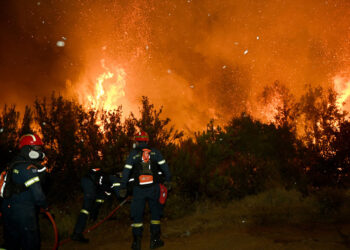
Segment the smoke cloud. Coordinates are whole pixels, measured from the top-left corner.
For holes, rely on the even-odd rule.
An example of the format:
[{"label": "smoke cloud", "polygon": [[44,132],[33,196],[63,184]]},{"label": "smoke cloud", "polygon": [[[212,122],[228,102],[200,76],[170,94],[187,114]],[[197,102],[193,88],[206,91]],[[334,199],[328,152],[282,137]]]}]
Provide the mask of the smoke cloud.
[{"label": "smoke cloud", "polygon": [[126,73],[125,96],[120,101],[126,111],[136,112],[142,95],[148,96],[157,107],[163,106],[165,115],[171,118],[177,128],[192,131],[205,127],[210,118],[216,118],[220,123],[244,111],[250,111],[258,116],[259,95],[265,86],[273,84],[277,80],[289,88],[294,95],[299,96],[303,93],[305,84],[331,86],[333,77],[338,74],[350,75],[350,2],[345,0],[323,1],[314,0],[306,1],[299,0],[241,1],[180,0],[176,1],[139,0],[43,1],[19,0],[17,1],[0,1],[0,65],[1,103],[16,103],[21,107],[32,104],[35,97],[48,96],[54,91],[70,96],[81,88],[92,88],[97,74],[102,73],[101,60],[109,67],[122,67]]}]

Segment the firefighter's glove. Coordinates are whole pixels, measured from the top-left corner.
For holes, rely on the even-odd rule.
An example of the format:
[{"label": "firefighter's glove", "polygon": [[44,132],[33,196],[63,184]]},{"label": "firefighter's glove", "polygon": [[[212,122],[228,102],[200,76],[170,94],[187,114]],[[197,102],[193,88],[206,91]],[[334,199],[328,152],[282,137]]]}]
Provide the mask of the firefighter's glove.
[{"label": "firefighter's glove", "polygon": [[167,181],[165,181],[164,184],[165,187],[167,188],[168,192],[170,191],[172,187],[171,182]]},{"label": "firefighter's glove", "polygon": [[119,195],[121,198],[125,198],[127,195],[127,189],[125,188],[121,188],[119,191]]}]

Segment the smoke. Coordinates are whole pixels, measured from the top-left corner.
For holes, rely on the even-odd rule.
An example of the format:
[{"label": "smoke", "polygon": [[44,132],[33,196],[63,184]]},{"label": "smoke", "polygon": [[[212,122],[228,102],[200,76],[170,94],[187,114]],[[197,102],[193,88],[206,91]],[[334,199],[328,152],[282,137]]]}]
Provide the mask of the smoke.
[{"label": "smoke", "polygon": [[[122,67],[126,73],[125,96],[121,103],[126,109],[136,112],[142,95],[148,96],[157,107],[163,106],[165,115],[171,118],[177,128],[193,131],[204,127],[211,117],[223,122],[235,115],[247,110],[258,116],[259,95],[265,86],[273,84],[277,80],[289,88],[294,95],[299,96],[303,93],[305,84],[328,86],[339,72],[350,72],[349,29],[350,4],[347,0],[323,1],[314,0],[308,1],[297,0],[283,1],[278,0],[262,1],[197,0],[161,1],[154,0],[92,1],[22,1],[1,1],[0,6],[0,26],[2,34],[0,38],[0,82],[3,87],[1,94],[1,103],[31,104],[35,96],[48,96],[54,91],[70,94],[84,85],[93,83],[97,74],[102,72],[101,63],[102,58],[111,67]],[[57,41],[65,42],[63,47],[57,47]],[[68,90],[66,82],[71,83]]]}]

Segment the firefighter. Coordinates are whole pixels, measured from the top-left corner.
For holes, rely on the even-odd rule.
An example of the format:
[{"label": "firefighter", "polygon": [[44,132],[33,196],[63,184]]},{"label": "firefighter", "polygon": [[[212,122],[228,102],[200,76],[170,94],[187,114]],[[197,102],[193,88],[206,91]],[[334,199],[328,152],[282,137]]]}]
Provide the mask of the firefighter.
[{"label": "firefighter", "polygon": [[46,198],[41,185],[46,168],[40,164],[44,160],[45,156],[43,149],[43,143],[40,137],[35,134],[27,134],[22,136],[19,142],[19,146],[20,152],[13,160],[11,164],[12,177],[10,181],[19,187],[23,187],[20,191],[19,188],[2,201],[2,206],[4,229],[5,249],[16,249],[35,250],[40,249],[40,234],[38,224],[38,208],[48,209]]},{"label": "firefighter", "polygon": [[134,148],[130,153],[127,159],[122,175],[122,186],[120,192],[121,197],[126,196],[127,190],[127,185],[129,178],[134,178],[134,185],[132,193],[133,198],[131,205],[132,231],[133,236],[132,249],[138,250],[141,249],[141,242],[143,230],[143,216],[146,202],[148,202],[151,215],[150,228],[151,235],[150,248],[153,249],[164,246],[164,242],[160,238],[161,234],[160,219],[162,215],[163,205],[159,203],[160,195],[160,185],[161,179],[159,172],[163,174],[165,186],[170,187],[171,175],[168,166],[161,153],[156,149],[148,146],[149,138],[148,134],[142,130],[134,136]]},{"label": "firefighter", "polygon": [[92,168],[81,180],[81,186],[83,190],[84,196],[83,201],[83,205],[78,216],[77,220],[71,239],[78,242],[88,243],[90,239],[84,238],[83,233],[85,228],[89,217],[93,222],[97,219],[99,210],[102,205],[107,197],[111,195],[113,191],[119,200],[120,196],[119,195],[119,191],[121,184],[121,178],[117,176],[113,175],[109,175],[105,173],[99,168]]}]

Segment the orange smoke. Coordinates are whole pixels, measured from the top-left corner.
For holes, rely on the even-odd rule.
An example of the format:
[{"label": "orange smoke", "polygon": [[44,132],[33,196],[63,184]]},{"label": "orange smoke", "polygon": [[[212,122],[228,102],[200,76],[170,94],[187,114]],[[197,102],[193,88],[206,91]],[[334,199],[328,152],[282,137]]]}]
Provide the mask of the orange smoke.
[{"label": "orange smoke", "polygon": [[[61,17],[62,23],[57,23],[57,32],[67,37],[65,47],[55,48],[69,56],[68,61],[73,63],[64,79],[70,78],[76,94],[84,105],[91,108],[111,110],[122,104],[124,115],[128,115],[130,111],[137,115],[141,97],[146,95],[156,108],[163,106],[163,115],[171,119],[171,125],[190,133],[205,128],[210,119],[215,118],[217,123],[222,124],[243,112],[249,112],[252,116],[269,122],[273,121],[281,99],[278,95],[270,99],[269,105],[263,103],[259,98],[265,86],[270,86],[276,81],[287,87],[297,99],[305,93],[305,85],[321,86],[326,90],[333,82],[331,78],[348,67],[350,53],[349,44],[350,32],[349,28],[350,2],[346,0],[322,1],[288,0],[284,1],[274,0],[241,1],[235,0],[167,1],[145,0],[115,1],[64,1],[60,6],[66,15]],[[346,85],[350,78],[335,78],[334,84],[341,87],[337,91],[340,95],[339,104],[347,100]]]}]

